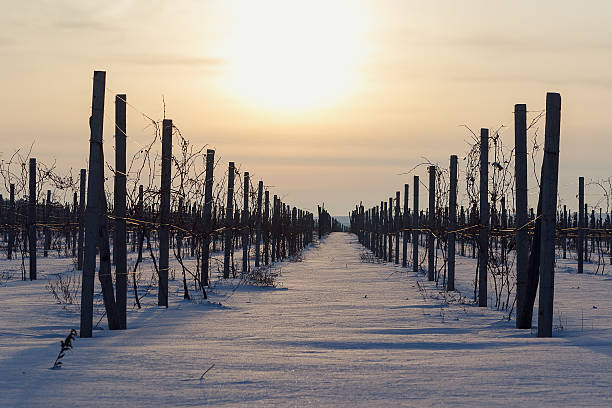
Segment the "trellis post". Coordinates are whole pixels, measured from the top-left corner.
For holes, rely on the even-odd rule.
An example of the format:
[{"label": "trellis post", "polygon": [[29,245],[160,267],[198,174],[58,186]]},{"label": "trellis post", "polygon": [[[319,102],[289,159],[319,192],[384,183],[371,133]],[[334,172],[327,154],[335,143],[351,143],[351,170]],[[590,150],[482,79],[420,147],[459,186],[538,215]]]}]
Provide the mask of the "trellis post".
[{"label": "trellis post", "polygon": [[458,159],[456,155],[450,155],[450,181],[449,204],[448,236],[448,247],[447,251],[448,261],[448,272],[447,291],[455,291],[455,239],[457,199],[457,161]]},{"label": "trellis post", "polygon": [[234,162],[229,162],[228,169],[228,182],[227,191],[226,214],[224,237],[225,237],[224,260],[224,266],[223,275],[224,279],[228,279],[230,276],[230,260],[232,243],[233,215],[233,204],[234,186],[235,166]]},{"label": "trellis post", "polygon": [[214,170],[214,157],[215,151],[211,149],[207,149],[206,160],[205,197],[203,217],[203,227],[204,227],[202,243],[202,256],[200,281],[202,286],[208,286],[209,280],[209,267],[210,241],[212,230],[211,210],[213,198],[213,186],[214,178],[213,174]]},{"label": "trellis post", "polygon": [[263,181],[260,180],[258,183],[257,206],[256,211],[256,234],[255,257],[255,267],[259,267],[261,255],[260,251],[261,247],[262,221],[262,207],[263,185]]},{"label": "trellis post", "polygon": [[554,285],[555,239],[557,201],[560,133],[561,103],[561,96],[557,93],[547,93],[546,108],[545,141],[541,183],[542,193],[542,215],[540,251],[540,283],[538,317],[538,337],[552,337]]},{"label": "trellis post", "polygon": [[434,281],[435,277],[435,244],[434,239],[435,217],[435,194],[436,172],[436,166],[429,166],[428,170],[429,172],[429,206],[428,210],[429,220],[427,239],[428,261],[428,281]]},{"label": "trellis post", "polygon": [[249,172],[244,172],[243,189],[243,194],[242,231],[242,245],[243,249],[242,266],[242,272],[244,273],[248,272],[249,250],[249,233],[248,229],[249,213]]},{"label": "trellis post", "polygon": [[584,257],[584,239],[585,217],[584,190],[584,177],[579,177],[579,190],[578,194],[579,204],[578,230],[577,247],[578,266],[577,273],[582,274],[583,273]]},{"label": "trellis post", "polygon": [[408,236],[409,233],[408,228],[409,221],[408,218],[408,209],[409,201],[408,203],[409,189],[409,184],[406,183],[404,186],[404,191],[403,214],[403,223],[402,225],[403,229],[402,258],[402,267],[407,267],[407,258]]},{"label": "trellis post", "polygon": [[159,274],[158,297],[158,306],[168,307],[168,285],[169,263],[169,229],[170,207],[171,185],[172,149],[172,136],[173,124],[171,119],[164,119],[162,123],[162,137],[161,190],[160,215],[159,240]]},{"label": "trellis post", "polygon": [[127,215],[126,204],[126,94],[119,94],[115,96],[115,162],[114,195],[114,244],[113,246],[116,277],[116,298],[120,329],[125,329],[127,325],[126,319],[127,307],[127,255],[126,232],[126,223],[125,219]]},{"label": "trellis post", "polygon": [[36,247],[36,234],[37,230],[36,223],[37,222],[36,217],[37,202],[36,197],[36,158],[30,158],[29,163],[29,187],[28,210],[28,229],[29,251],[29,276],[30,280],[37,280]]},{"label": "trellis post", "polygon": [[479,240],[479,264],[478,295],[479,307],[487,307],[487,275],[488,265],[489,213],[488,190],[488,147],[489,129],[482,128],[480,142],[480,217]]},{"label": "trellis post", "polygon": [[517,276],[516,299],[517,310],[516,313],[516,327],[519,329],[527,329],[531,327],[531,315],[527,316],[528,312],[528,273],[529,239],[527,225],[528,220],[527,183],[527,161],[526,108],[526,104],[516,104],[514,108],[515,130],[515,170],[516,204],[515,224],[516,228],[515,236],[516,246],[516,266]]},{"label": "trellis post", "polygon": [[[85,225],[84,248],[81,301],[80,337],[87,338],[92,336],[94,281],[96,265],[96,249],[98,245],[102,219],[105,215],[103,202],[103,172],[104,161],[102,143],[104,109],[105,71],[95,71],[93,81],[92,112],[90,119],[90,142],[89,167],[87,193],[87,205]],[[80,175],[84,175],[83,170]]]},{"label": "trellis post", "polygon": [[86,193],[87,173],[86,169],[80,169],[80,184],[79,197],[78,220],[78,238],[77,261],[77,270],[82,270],[83,268],[84,239],[85,231],[85,207],[86,199],[85,195]]}]

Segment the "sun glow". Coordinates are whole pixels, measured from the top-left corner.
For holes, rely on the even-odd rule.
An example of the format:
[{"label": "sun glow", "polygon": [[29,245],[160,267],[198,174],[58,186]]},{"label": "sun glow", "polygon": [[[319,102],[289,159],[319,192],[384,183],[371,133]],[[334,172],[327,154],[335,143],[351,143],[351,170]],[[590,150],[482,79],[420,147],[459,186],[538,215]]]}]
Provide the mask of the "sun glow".
[{"label": "sun glow", "polygon": [[358,87],[360,69],[365,57],[363,42],[367,14],[358,1],[321,1],[261,0],[241,2],[231,10],[232,32],[231,38],[223,44],[225,49],[221,51],[227,64],[227,71],[223,78],[223,88],[233,96],[260,109],[278,112],[298,112],[323,108],[341,103]]}]

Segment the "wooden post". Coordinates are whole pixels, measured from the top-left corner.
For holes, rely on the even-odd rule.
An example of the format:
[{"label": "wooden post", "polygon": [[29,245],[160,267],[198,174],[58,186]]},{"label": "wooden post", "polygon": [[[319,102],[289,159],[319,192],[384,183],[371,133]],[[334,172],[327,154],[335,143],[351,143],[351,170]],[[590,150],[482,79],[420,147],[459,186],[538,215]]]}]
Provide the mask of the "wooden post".
[{"label": "wooden post", "polygon": [[227,198],[225,228],[224,235],[225,239],[224,258],[224,270],[223,275],[224,279],[228,279],[230,276],[230,261],[233,233],[233,204],[234,186],[235,166],[234,162],[229,162],[228,174]]},{"label": "wooden post", "polygon": [[116,272],[116,298],[120,329],[126,329],[127,325],[126,319],[127,307],[127,254],[126,231],[126,223],[125,219],[127,215],[126,204],[126,94],[118,94],[115,98],[115,167],[114,190],[114,245],[113,247]]},{"label": "wooden post", "polygon": [[[589,251],[588,238],[584,237],[583,236],[584,256],[584,260],[589,261]],[[588,204],[584,204],[584,217],[583,228],[588,228]]]},{"label": "wooden post", "polygon": [[[475,201],[472,207],[470,217],[469,215],[470,222],[473,226],[478,224],[478,215],[477,204]],[[472,254],[472,259],[476,259],[476,254],[477,238],[472,238],[471,241],[472,251],[471,256]]]},{"label": "wooden post", "polygon": [[418,273],[419,259],[418,249],[419,233],[418,229],[420,225],[419,220],[419,176],[414,176],[413,181],[413,214],[412,219],[413,237],[412,241],[413,247],[413,271]]},{"label": "wooden post", "polygon": [[387,230],[388,226],[387,207],[387,201],[381,201],[381,214],[382,236],[382,248],[381,259],[386,261],[387,253]]},{"label": "wooden post", "polygon": [[[277,220],[278,225],[277,234],[277,260],[283,261],[285,255],[285,236],[284,232],[285,216],[285,204],[281,202],[280,197],[277,200],[278,213]],[[324,235],[330,231],[325,230]],[[325,228],[328,227],[326,223]]]},{"label": "wooden post", "polygon": [[387,217],[388,225],[387,231],[388,229],[388,261],[391,262],[393,257],[393,229],[394,225],[393,210],[393,198],[390,196],[389,201]]},{"label": "wooden post", "polygon": [[409,184],[406,183],[404,186],[404,191],[403,214],[403,234],[402,240],[403,238],[402,266],[407,268],[407,257],[408,237],[409,231],[407,230],[409,222],[408,215],[408,209],[409,201],[408,203],[409,189]]},{"label": "wooden post", "polygon": [[270,236],[270,207],[269,192],[270,191],[266,190],[264,196],[265,196],[264,203],[264,217],[263,221],[264,231],[264,249],[263,254],[264,264],[267,265],[269,264]]},{"label": "wooden post", "polygon": [[202,243],[202,251],[201,274],[200,281],[202,286],[209,286],[209,281],[210,243],[212,227],[211,210],[213,200],[214,164],[214,157],[215,151],[211,149],[207,149],[206,161],[205,198],[203,213],[203,223],[204,227]]},{"label": "wooden post", "polygon": [[79,198],[78,221],[78,238],[77,261],[77,270],[83,270],[83,261],[85,226],[85,222],[86,184],[87,180],[86,175],[86,169],[80,169],[80,187]]},{"label": "wooden post", "polygon": [[[501,213],[501,226],[504,230],[508,228],[507,220],[508,220],[506,207],[505,196],[502,196],[501,201],[502,212]],[[500,239],[501,241],[501,260],[502,264],[506,264],[507,248],[506,239],[503,235]]]},{"label": "wooden post", "polygon": [[516,264],[517,276],[516,299],[516,328],[521,329],[531,329],[531,315],[527,316],[528,312],[528,296],[527,292],[528,284],[528,273],[529,239],[527,226],[528,218],[528,207],[527,192],[528,188],[527,175],[527,141],[526,104],[516,104],[514,109],[515,127],[515,170],[516,204],[515,224],[516,228],[515,236],[516,246]]},{"label": "wooden post", "polygon": [[545,141],[541,183],[542,193],[542,210],[540,272],[540,283],[538,317],[538,337],[552,337],[554,285],[555,239],[558,181],[561,108],[561,96],[557,93],[547,93],[546,107]]},{"label": "wooden post", "polygon": [[382,226],[383,224],[383,255],[382,260],[388,260],[388,256],[389,252],[388,249],[390,246],[390,236],[389,231],[390,233],[389,216],[389,205],[386,199],[383,203]]},{"label": "wooden post", "polygon": [[479,307],[487,307],[487,281],[488,259],[488,238],[489,214],[488,191],[488,147],[489,129],[482,128],[481,131],[480,156],[480,218],[479,241],[479,280],[478,278]]},{"label": "wooden post", "polygon": [[[563,231],[562,238],[562,252],[563,250],[562,258],[566,260],[567,254],[567,246],[566,231]],[[565,204],[563,207],[562,220],[561,224],[563,229],[565,229],[568,227],[567,218],[567,209]]]},{"label": "wooden post", "polygon": [[71,230],[72,234],[72,257],[76,257],[77,240],[78,210],[78,195],[75,191],[73,194],[73,203],[72,226]]},{"label": "wooden post", "polygon": [[[462,227],[466,226],[465,225],[465,210],[463,206],[460,207],[459,225]],[[461,256],[465,256],[465,237],[462,235],[460,235],[460,254]]]},{"label": "wooden post", "polygon": [[455,239],[457,200],[457,173],[458,159],[456,155],[450,155],[450,181],[449,204],[448,238],[448,247],[447,251],[448,261],[448,272],[447,291],[455,291]]},{"label": "wooden post", "polygon": [[172,138],[173,124],[171,119],[164,119],[162,123],[162,137],[161,190],[160,215],[160,226],[158,235],[159,239],[159,275],[158,298],[158,306],[168,307],[168,285],[169,263],[169,229],[170,207],[171,183],[172,153]]},{"label": "wooden post", "polygon": [[248,228],[249,214],[249,173],[245,171],[244,175],[243,186],[243,198],[242,227],[242,245],[243,249],[242,266],[242,272],[244,273],[248,272],[249,250],[249,232]]},{"label": "wooden post", "polygon": [[50,217],[51,190],[47,190],[46,200],[44,206],[44,229],[43,227],[44,235],[44,239],[43,256],[48,258],[48,250],[50,249],[51,239],[51,231],[48,226]]},{"label": "wooden post", "polygon": [[[284,260],[286,257],[286,219],[287,215],[286,204],[281,202],[280,197],[278,201],[279,211],[279,216],[278,220],[279,224],[279,246],[277,249],[277,254],[280,253],[280,261]],[[328,233],[331,231],[329,229]]]},{"label": "wooden post", "polygon": [[[72,219],[74,214],[71,209],[71,206],[67,201],[64,206],[65,218],[66,218],[65,235],[66,244],[65,245],[65,253],[67,257],[69,250],[72,246]],[[61,246],[58,242],[58,251]],[[74,194],[74,195],[76,199],[76,194]]]},{"label": "wooden post", "polygon": [[429,166],[429,207],[428,212],[429,218],[428,222],[429,231],[427,235],[428,263],[428,281],[435,281],[435,269],[434,265],[435,261],[435,254],[434,235],[433,231],[435,227],[435,193],[436,171],[436,166]]},{"label": "wooden post", "polygon": [[14,191],[16,186],[12,183],[10,185],[10,204],[8,218],[9,226],[7,256],[8,259],[12,259],[12,254],[14,245],[15,237],[15,195]]},{"label": "wooden post", "polygon": [[[320,241],[322,234],[322,221],[321,214],[322,216],[321,206],[318,206],[318,235],[319,241]],[[276,203],[276,199],[275,198],[274,203]],[[274,255],[273,257],[273,262],[274,260]]]},{"label": "wooden post", "polygon": [[377,256],[382,259],[384,250],[383,248],[384,238],[384,209],[382,201],[380,205],[381,206],[377,206],[377,217],[378,229]]},{"label": "wooden post", "polygon": [[364,244],[367,249],[371,250],[371,238],[372,224],[371,209],[372,208],[368,209],[361,205],[362,215],[362,219],[361,219],[363,231],[363,236]]},{"label": "wooden post", "polygon": [[371,208],[372,218],[372,222],[371,220],[372,225],[371,230],[372,230],[371,239],[371,249],[372,253],[376,256],[377,255],[378,247],[378,208],[379,207],[375,206]]},{"label": "wooden post", "polygon": [[579,190],[578,194],[579,202],[578,232],[577,247],[578,267],[577,274],[583,274],[584,254],[584,239],[585,217],[584,190],[584,177],[579,177]]},{"label": "wooden post", "polygon": [[297,236],[296,232],[297,222],[297,208],[293,207],[291,211],[290,235],[290,256],[294,256],[297,252],[297,240],[296,242]]},{"label": "wooden post", "polygon": [[[94,280],[96,265],[96,250],[99,240],[99,236],[102,219],[105,215],[102,203],[103,198],[103,177],[104,161],[102,144],[104,109],[105,77],[105,71],[95,71],[93,81],[92,112],[90,119],[90,138],[89,173],[87,191],[87,207],[85,225],[83,271],[82,280],[81,303],[80,338],[87,338],[92,336]],[[81,177],[85,172],[81,171]]]},{"label": "wooden post", "polygon": [[[175,256],[178,260],[182,262],[184,249],[183,242],[184,238],[184,234],[182,230],[178,229],[174,234]],[[185,224],[183,224],[184,214],[184,197],[179,196],[178,201],[178,206],[176,210],[174,218],[176,225],[181,226]],[[184,299],[190,299],[186,278],[185,270],[183,268],[183,289]],[[172,236],[170,239],[172,243]]]},{"label": "wooden post", "polygon": [[381,209],[378,205],[374,209],[374,255],[378,258],[380,258],[381,239],[382,228],[380,224],[380,213]]},{"label": "wooden post", "polygon": [[[142,224],[138,226],[138,245],[137,252],[138,250],[137,259],[138,263],[142,261],[142,255],[144,240],[144,228]],[[137,208],[137,216],[139,220],[143,220],[144,214],[143,191],[143,185],[139,185],[138,201]],[[134,290],[136,295],[137,289],[136,278],[134,274]]]},{"label": "wooden post", "polygon": [[394,225],[395,231],[395,258],[394,260],[395,264],[399,264],[399,253],[400,231],[401,224],[400,219],[400,192],[398,191],[396,192],[395,215],[395,221]]},{"label": "wooden post", "polygon": [[372,226],[371,209],[367,209],[364,213],[364,234],[365,246],[370,250],[372,249],[371,244],[372,243],[371,236]]},{"label": "wooden post", "polygon": [[259,180],[258,185],[257,206],[256,213],[256,234],[255,257],[255,267],[259,267],[261,254],[260,253],[261,246],[262,224],[262,207],[263,185],[263,181]]},{"label": "wooden post", "polygon": [[[272,264],[279,258],[278,249],[278,236],[277,232],[278,210],[278,200],[277,195],[274,195],[273,198],[271,220],[271,235],[272,241],[271,258]],[[319,205],[319,213],[318,226],[319,240],[321,239],[323,228],[323,222],[321,216],[322,213]]]},{"label": "wooden post", "polygon": [[28,228],[29,250],[29,274],[30,280],[37,280],[36,247],[37,236],[36,219],[36,210],[37,206],[36,193],[36,158],[30,158],[29,163],[29,188],[28,211]]}]

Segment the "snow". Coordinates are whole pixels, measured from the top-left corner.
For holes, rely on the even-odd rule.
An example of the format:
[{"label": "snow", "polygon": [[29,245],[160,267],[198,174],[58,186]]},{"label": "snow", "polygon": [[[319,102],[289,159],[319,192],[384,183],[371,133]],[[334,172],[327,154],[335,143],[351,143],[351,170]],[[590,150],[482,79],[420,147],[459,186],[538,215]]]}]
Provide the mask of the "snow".
[{"label": "snow", "polygon": [[[319,244],[305,251],[301,262],[286,262],[276,265],[282,274],[278,288],[265,288],[215,279],[208,303],[192,292],[194,301],[183,300],[178,266],[168,309],[155,307],[155,289],[146,297],[143,309],[129,309],[127,331],[94,330],[94,338],[74,340],[74,349],[65,355],[63,369],[50,370],[62,340],[79,322],[78,307],[57,305],[44,285],[57,273],[74,274],[71,258],[40,258],[41,279],[34,282],[11,280],[0,285],[0,406],[12,407],[107,406],[149,407],[154,406],[406,406],[424,407],[433,406],[611,406],[612,320],[611,276],[591,274],[576,275],[574,260],[558,261],[555,283],[555,327],[553,339],[540,339],[528,330],[517,330],[504,312],[473,306],[468,299],[439,291],[422,273],[414,273],[393,264],[363,262],[360,256],[364,250],[353,235],[334,232]],[[474,259],[457,257],[457,288],[469,298],[473,290]],[[1,260],[0,267],[18,271],[17,261]],[[145,262],[143,276],[149,280],[151,266]],[[98,301],[96,322],[102,308]],[[104,318],[99,327],[107,327]]]}]

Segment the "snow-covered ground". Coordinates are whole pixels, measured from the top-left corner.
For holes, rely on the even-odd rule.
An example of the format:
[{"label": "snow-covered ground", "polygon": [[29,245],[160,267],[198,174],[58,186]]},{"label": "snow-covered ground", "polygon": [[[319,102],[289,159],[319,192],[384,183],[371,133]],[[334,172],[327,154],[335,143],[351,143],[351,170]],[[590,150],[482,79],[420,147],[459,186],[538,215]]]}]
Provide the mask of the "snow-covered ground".
[{"label": "snow-covered ground", "polygon": [[[112,406],[146,407],[159,406],[416,406],[612,406],[612,360],[612,276],[576,273],[573,261],[559,261],[555,281],[555,338],[542,340],[529,331],[516,330],[505,312],[475,307],[467,299],[442,293],[422,275],[394,265],[362,261],[362,249],[352,234],[333,233],[319,245],[305,251],[301,262],[285,262],[276,266],[282,273],[279,288],[263,288],[216,280],[209,301],[183,301],[178,266],[168,309],[157,308],[155,288],[144,300],[145,307],[128,311],[128,331],[95,330],[93,339],[76,339],[60,370],[49,370],[59,350],[59,341],[73,328],[78,328],[78,307],[57,305],[45,286],[54,273],[71,274],[71,259],[40,259],[41,280],[33,282],[11,280],[0,285],[0,405],[9,407]],[[473,290],[474,260],[457,258],[457,288],[469,299]],[[2,260],[0,268],[11,264]],[[98,326],[105,328],[105,318]]]}]

